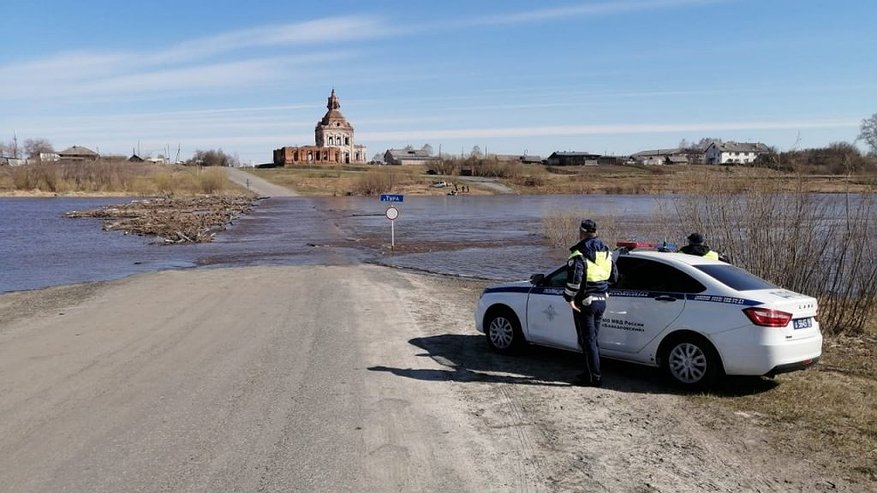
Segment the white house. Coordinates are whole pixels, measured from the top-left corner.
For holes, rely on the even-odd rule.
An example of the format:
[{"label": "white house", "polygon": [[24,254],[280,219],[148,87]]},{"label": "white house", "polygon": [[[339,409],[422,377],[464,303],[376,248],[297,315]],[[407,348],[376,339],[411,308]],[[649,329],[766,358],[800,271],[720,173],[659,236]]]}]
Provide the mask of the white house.
[{"label": "white house", "polygon": [[705,152],[705,164],[748,164],[754,162],[759,156],[770,152],[769,148],[763,143],[744,143],[730,142],[718,143],[714,142],[709,145]]}]

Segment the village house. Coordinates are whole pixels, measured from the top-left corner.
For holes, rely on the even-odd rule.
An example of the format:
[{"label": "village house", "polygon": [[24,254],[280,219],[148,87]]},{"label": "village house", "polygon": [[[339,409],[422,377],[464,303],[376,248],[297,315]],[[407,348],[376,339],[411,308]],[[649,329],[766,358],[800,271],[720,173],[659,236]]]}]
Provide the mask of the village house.
[{"label": "village house", "polygon": [[410,147],[401,149],[388,149],[384,154],[383,158],[385,163],[389,165],[411,165],[426,164],[441,159],[437,156],[432,156],[428,150],[422,149],[414,149]]},{"label": "village house", "polygon": [[676,148],[668,149],[646,150],[635,153],[630,157],[637,163],[647,165],[689,164],[689,157],[682,149]]},{"label": "village house", "polygon": [[366,146],[355,143],[353,126],[346,119],[340,111],[340,103],[333,88],[327,102],[327,112],[315,127],[315,146],[286,146],[273,150],[273,164],[279,166],[286,166],[298,164],[347,164],[352,163],[365,164],[367,152]]},{"label": "village house", "polygon": [[551,154],[546,160],[546,164],[552,166],[597,165],[601,155],[584,152],[570,152],[566,151],[562,152],[558,151]]},{"label": "village house", "polygon": [[763,143],[748,143],[726,142],[722,143],[712,142],[705,151],[705,162],[708,164],[746,164],[753,163],[759,156],[770,152],[769,148]]},{"label": "village house", "polygon": [[75,145],[57,153],[61,160],[70,161],[95,161],[101,156],[96,152],[82,146]]},{"label": "village house", "polygon": [[486,157],[489,159],[493,158],[500,162],[511,162],[525,164],[542,164],[543,161],[540,155],[526,155],[528,154],[521,155],[499,154],[493,154]]}]

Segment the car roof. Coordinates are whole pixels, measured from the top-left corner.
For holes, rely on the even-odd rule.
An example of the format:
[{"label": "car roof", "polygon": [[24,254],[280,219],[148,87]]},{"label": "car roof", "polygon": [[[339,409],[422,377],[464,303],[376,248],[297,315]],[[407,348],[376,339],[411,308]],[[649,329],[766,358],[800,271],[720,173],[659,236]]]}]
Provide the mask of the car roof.
[{"label": "car roof", "polygon": [[679,253],[668,252],[648,251],[643,250],[639,251],[634,250],[626,253],[621,253],[619,257],[628,257],[654,259],[668,261],[671,263],[680,263],[693,266],[698,265],[725,265],[725,263],[718,260],[713,260],[702,256]]}]

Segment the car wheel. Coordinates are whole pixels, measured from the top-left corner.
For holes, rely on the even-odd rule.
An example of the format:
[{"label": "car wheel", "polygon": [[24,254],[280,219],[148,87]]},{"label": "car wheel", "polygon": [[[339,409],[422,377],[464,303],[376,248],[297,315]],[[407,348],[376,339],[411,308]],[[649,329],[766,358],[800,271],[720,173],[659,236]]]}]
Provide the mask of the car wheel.
[{"label": "car wheel", "polygon": [[720,373],[720,360],[713,347],[706,341],[696,337],[683,337],[673,341],[667,345],[661,360],[664,370],[669,378],[676,384],[684,388],[697,389],[706,388],[713,384]]},{"label": "car wheel", "polygon": [[485,334],[489,345],[492,350],[502,354],[511,354],[517,352],[523,344],[524,340],[519,322],[514,313],[508,310],[503,310],[495,312],[488,316],[485,325]]}]

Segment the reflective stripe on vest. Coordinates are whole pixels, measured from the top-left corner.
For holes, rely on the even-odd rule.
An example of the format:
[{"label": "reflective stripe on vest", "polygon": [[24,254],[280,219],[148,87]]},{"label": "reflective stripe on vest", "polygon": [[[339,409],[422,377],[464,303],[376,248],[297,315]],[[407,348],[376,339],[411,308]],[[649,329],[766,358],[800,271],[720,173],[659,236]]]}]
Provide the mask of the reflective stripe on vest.
[{"label": "reflective stripe on vest", "polygon": [[568,259],[571,259],[577,256],[582,256],[586,263],[587,267],[587,276],[585,280],[588,282],[597,282],[610,280],[612,266],[611,259],[611,252],[605,251],[595,253],[595,261],[588,260],[579,250],[574,250]]},{"label": "reflective stripe on vest", "polygon": [[709,251],[703,255],[703,257],[714,260],[719,260],[719,254],[716,252],[711,250]]}]

